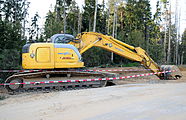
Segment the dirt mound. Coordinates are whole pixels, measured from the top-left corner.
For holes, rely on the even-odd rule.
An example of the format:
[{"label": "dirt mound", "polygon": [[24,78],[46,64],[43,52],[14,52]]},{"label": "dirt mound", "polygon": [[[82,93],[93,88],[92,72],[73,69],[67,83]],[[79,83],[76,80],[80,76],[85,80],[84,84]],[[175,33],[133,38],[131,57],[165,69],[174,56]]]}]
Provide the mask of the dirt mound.
[{"label": "dirt mound", "polygon": [[180,71],[186,71],[186,65],[181,65],[183,66],[179,66]]}]

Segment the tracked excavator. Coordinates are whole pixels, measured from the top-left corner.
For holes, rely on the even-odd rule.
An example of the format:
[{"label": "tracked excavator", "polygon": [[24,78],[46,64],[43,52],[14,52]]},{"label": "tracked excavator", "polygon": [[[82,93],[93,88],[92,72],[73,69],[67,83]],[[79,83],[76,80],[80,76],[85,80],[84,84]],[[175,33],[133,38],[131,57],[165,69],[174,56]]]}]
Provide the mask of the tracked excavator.
[{"label": "tracked excavator", "polygon": [[[104,35],[100,33],[92,32],[84,32],[79,34],[75,37],[69,34],[56,34],[52,36],[48,42],[44,43],[32,43],[24,45],[22,51],[22,65],[23,69],[39,70],[35,72],[28,72],[18,73],[11,76],[6,79],[5,83],[21,83],[29,81],[45,81],[69,79],[73,78],[73,76],[80,79],[84,77],[88,78],[95,77],[114,77],[115,74],[99,72],[88,72],[77,70],[80,68],[84,68],[84,63],[81,56],[82,54],[92,47],[99,47],[119,55],[127,59],[141,63],[145,68],[149,69],[153,72],[160,72],[166,70],[174,70],[177,72],[163,73],[155,74],[161,79],[177,79],[182,76],[179,70],[176,66],[163,65],[162,67],[158,66],[146,52],[146,51],[139,47],[135,47],[127,44],[116,39],[110,36]],[[108,81],[95,81],[91,82],[86,82],[64,83],[42,84],[21,85],[23,84],[15,85],[6,85],[5,87],[10,91],[14,91],[22,89],[30,89],[39,88],[54,87],[52,88],[61,87],[76,87],[87,86],[96,87],[105,86]]]}]

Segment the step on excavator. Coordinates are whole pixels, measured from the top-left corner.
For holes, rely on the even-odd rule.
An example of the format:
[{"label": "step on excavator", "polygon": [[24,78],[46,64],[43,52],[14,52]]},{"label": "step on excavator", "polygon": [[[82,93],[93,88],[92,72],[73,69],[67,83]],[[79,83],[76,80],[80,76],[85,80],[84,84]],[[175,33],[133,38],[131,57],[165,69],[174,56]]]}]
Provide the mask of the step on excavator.
[{"label": "step on excavator", "polygon": [[[127,59],[141,63],[146,69],[150,69],[153,72],[172,71],[176,72],[163,73],[155,74],[161,79],[178,79],[182,76],[177,66],[171,65],[166,65],[158,66],[147,53],[146,51],[139,47],[135,47],[127,44],[116,39],[111,36],[104,35],[100,33],[92,32],[84,32],[80,33],[75,37],[69,34],[56,34],[51,37],[50,40],[45,43],[29,43],[23,46],[22,51],[22,68],[28,70],[40,70],[42,71],[17,73],[11,76],[6,79],[5,83],[19,83],[41,81],[61,80],[72,79],[75,77],[81,79],[89,78],[106,77],[116,77],[116,74],[101,72],[88,72],[77,70],[85,67],[81,55],[89,49],[93,47],[99,47],[101,48],[119,55]],[[5,85],[5,88],[9,91],[14,91],[22,89],[46,88],[48,87],[52,88],[61,87],[65,88],[70,87],[80,87],[85,86],[98,87],[105,86],[109,82],[113,81],[93,81],[91,82],[86,82],[64,83],[40,84],[22,85],[24,84],[9,85]]]}]

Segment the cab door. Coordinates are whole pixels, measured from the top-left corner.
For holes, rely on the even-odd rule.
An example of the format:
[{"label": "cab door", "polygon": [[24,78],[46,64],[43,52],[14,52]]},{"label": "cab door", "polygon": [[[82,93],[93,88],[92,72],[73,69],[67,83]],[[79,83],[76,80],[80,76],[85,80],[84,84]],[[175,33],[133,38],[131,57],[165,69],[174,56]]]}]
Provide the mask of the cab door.
[{"label": "cab door", "polygon": [[35,67],[37,67],[43,69],[53,69],[54,67],[54,45],[50,43],[44,43],[46,44],[41,44],[37,47],[36,48],[35,60],[36,62]]},{"label": "cab door", "polygon": [[51,48],[49,47],[41,47],[37,48],[36,60],[37,62],[42,64],[43,63],[50,63],[51,61]]}]

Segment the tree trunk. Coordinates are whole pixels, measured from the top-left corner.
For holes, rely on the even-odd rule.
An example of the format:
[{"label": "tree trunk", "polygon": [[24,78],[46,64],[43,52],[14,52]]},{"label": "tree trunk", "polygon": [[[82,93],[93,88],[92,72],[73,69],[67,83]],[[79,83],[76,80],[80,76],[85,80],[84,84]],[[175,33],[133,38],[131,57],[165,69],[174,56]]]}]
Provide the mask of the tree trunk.
[{"label": "tree trunk", "polygon": [[170,64],[170,60],[171,50],[171,29],[172,31],[171,26],[171,5],[170,3],[169,14],[169,36],[168,45],[167,58],[167,63]]},{"label": "tree trunk", "polygon": [[66,33],[66,16],[65,11],[65,7],[66,5],[64,0],[64,8],[63,13],[64,11],[63,15],[64,19],[63,17],[64,21],[63,20],[64,23],[64,29],[63,33]]},{"label": "tree trunk", "polygon": [[109,17],[110,19],[110,9],[108,9],[107,18],[108,22],[107,23],[107,33],[108,35],[110,31],[109,30],[110,22]]},{"label": "tree trunk", "polygon": [[97,12],[97,8],[98,0],[96,0],[95,5],[94,20],[93,32],[96,32],[96,22]]},{"label": "tree trunk", "polygon": [[79,10],[78,19],[78,33],[82,32],[81,31],[82,23],[82,16]]},{"label": "tree trunk", "polygon": [[[116,13],[117,15],[116,11],[117,13],[116,6],[114,3],[114,13],[113,26],[112,36],[115,37],[115,32],[116,18]],[[112,51],[111,56],[111,61],[113,64],[114,55]]]},{"label": "tree trunk", "polygon": [[167,10],[165,13],[165,27],[164,40],[164,60],[163,60],[165,65],[166,61],[166,54],[167,56],[166,52],[167,54],[166,49],[167,36],[166,32],[167,28],[166,30],[167,26]]}]

